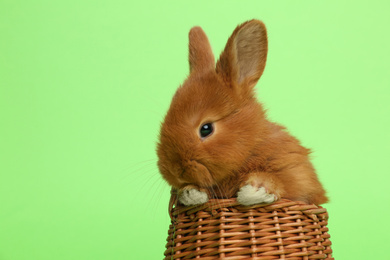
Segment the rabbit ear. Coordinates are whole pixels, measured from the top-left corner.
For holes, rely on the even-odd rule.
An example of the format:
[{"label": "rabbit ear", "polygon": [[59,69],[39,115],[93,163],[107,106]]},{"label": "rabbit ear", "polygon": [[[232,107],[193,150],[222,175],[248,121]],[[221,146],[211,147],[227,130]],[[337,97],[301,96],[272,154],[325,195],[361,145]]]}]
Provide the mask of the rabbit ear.
[{"label": "rabbit ear", "polygon": [[228,41],[224,50],[221,55],[216,67],[216,72],[223,77],[224,81],[230,83],[231,87],[236,88],[240,96],[250,93],[262,74],[265,66],[267,54],[267,35],[265,26],[260,20],[251,20],[237,27]]},{"label": "rabbit ear", "polygon": [[201,27],[193,27],[189,33],[189,57],[190,73],[195,71],[202,72],[208,70],[214,69],[215,65],[215,61],[210,44],[207,37],[205,33]]}]

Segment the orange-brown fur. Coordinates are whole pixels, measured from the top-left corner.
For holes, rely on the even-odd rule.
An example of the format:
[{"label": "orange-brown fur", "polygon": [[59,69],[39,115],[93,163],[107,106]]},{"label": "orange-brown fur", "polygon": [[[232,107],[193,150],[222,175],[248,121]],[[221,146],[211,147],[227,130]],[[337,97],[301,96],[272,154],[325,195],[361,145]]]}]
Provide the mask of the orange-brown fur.
[{"label": "orange-brown fur", "polygon": [[[264,70],[267,52],[267,39],[265,27],[261,21],[251,20],[237,27],[230,38],[216,65],[207,37],[200,27],[194,27],[189,34],[189,53],[190,75],[176,92],[161,128],[160,137],[157,149],[159,159],[158,164],[162,176],[176,190],[194,186],[207,192],[210,197],[234,197],[241,186],[248,184],[258,187],[264,186],[268,192],[284,198],[318,204],[328,202],[325,192],[308,157],[309,150],[301,146],[299,141],[287,133],[283,127],[267,120],[262,106],[257,100],[253,89]],[[205,139],[199,137],[199,127],[206,122],[215,122],[215,132]]]}]

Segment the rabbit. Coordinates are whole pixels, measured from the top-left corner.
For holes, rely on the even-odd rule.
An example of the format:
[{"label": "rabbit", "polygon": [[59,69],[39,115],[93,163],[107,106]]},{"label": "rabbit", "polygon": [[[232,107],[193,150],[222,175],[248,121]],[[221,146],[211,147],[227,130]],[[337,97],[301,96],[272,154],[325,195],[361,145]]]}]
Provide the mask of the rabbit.
[{"label": "rabbit", "polygon": [[261,103],[256,99],[254,88],[264,70],[267,56],[268,43],[265,25],[260,20],[250,20],[236,27],[228,41],[216,64],[208,38],[201,27],[193,27],[189,33],[189,75],[173,96],[169,109],[162,123],[157,147],[158,167],[162,176],[177,194],[180,203],[189,206],[206,203],[210,198],[236,198],[239,203],[246,206],[262,203],[271,203],[283,198],[319,205],[328,201],[325,190],[319,180],[309,159],[310,150],[302,146],[298,140],[290,135],[284,127],[268,120]]}]

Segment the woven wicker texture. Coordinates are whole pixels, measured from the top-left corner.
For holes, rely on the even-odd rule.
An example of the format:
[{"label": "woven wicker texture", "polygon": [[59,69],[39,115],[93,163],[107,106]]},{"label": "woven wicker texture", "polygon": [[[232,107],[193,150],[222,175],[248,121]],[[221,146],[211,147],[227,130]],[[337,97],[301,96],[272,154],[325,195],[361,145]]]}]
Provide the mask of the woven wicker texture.
[{"label": "woven wicker texture", "polygon": [[325,208],[318,206],[283,199],[272,204],[247,207],[238,204],[235,199],[213,199],[204,205],[188,207],[177,205],[171,198],[170,211],[172,222],[169,228],[165,254],[165,259],[265,259],[333,259],[327,226],[328,214]]}]

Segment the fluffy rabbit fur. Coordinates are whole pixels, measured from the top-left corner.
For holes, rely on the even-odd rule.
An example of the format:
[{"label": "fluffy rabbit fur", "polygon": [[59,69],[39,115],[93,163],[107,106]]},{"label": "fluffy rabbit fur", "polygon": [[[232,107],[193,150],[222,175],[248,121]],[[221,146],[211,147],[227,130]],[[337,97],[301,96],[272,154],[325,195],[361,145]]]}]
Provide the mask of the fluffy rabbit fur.
[{"label": "fluffy rabbit fur", "polygon": [[[248,205],[260,203],[270,203],[280,198],[303,201],[307,203],[322,204],[328,200],[308,157],[310,151],[304,147],[281,126],[267,120],[262,106],[255,97],[254,87],[262,74],[265,66],[267,54],[267,37],[265,25],[259,20],[252,20],[239,25],[228,40],[225,48],[216,64],[207,36],[200,27],[193,27],[189,33],[189,56],[190,74],[183,84],[178,88],[162,125],[157,149],[159,169],[163,177],[179,195],[179,201],[186,205],[193,205],[207,202],[209,198],[227,198],[236,197],[241,204]],[[200,136],[200,128],[207,123],[212,124],[213,132],[205,137]]]}]

